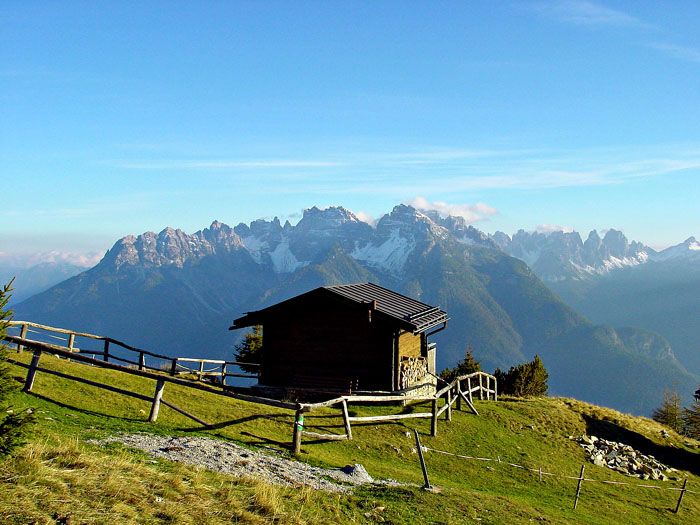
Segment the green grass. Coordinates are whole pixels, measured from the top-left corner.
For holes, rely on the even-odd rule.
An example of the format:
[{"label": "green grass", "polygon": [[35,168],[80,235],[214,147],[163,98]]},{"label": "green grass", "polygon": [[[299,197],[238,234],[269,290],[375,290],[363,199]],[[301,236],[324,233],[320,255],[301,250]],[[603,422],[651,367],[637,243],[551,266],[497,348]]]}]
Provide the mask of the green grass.
[{"label": "green grass", "polygon": [[[14,394],[13,407],[33,406],[39,421],[33,440],[13,457],[0,461],[0,516],[2,523],[159,523],[348,523],[531,523],[688,523],[700,514],[700,494],[686,494],[680,514],[673,514],[679,492],[584,482],[577,510],[572,510],[576,480],[546,477],[540,483],[538,474],[505,465],[509,462],[562,475],[576,476],[584,463],[587,478],[678,487],[687,476],[689,489],[700,491],[700,449],[686,445],[686,440],[672,433],[669,439],[662,438],[660,424],[569,399],[550,398],[475,402],[481,416],[454,411],[451,423],[440,419],[437,438],[429,437],[429,420],[417,419],[394,423],[353,425],[353,442],[303,442],[301,460],[333,468],[361,462],[374,478],[391,478],[411,485],[399,488],[363,487],[350,496],[272,486],[256,480],[241,479],[171,462],[151,459],[144,454],[115,444],[104,447],[85,442],[120,432],[201,435],[234,441],[249,447],[270,447],[288,450],[294,415],[289,411],[232,400],[167,383],[163,398],[213,424],[209,430],[162,405],[157,424],[148,424],[149,403],[38,372],[33,394]],[[578,444],[568,438],[585,432],[627,443],[679,470],[676,482],[644,482],[591,464]],[[44,355],[39,365],[79,375],[152,396],[155,386],[153,381],[77,364]],[[436,494],[419,489],[423,482],[412,431],[417,428],[426,447],[464,455],[502,459],[503,463],[467,460],[430,452],[425,455],[431,482],[441,490]],[[305,416],[306,429],[327,433],[344,433],[338,409],[324,409]],[[350,406],[358,416],[399,411],[401,407]],[[27,371],[14,366],[13,374],[22,379]],[[424,406],[403,409],[425,411]],[[20,358],[28,362],[30,354],[24,353]]]}]

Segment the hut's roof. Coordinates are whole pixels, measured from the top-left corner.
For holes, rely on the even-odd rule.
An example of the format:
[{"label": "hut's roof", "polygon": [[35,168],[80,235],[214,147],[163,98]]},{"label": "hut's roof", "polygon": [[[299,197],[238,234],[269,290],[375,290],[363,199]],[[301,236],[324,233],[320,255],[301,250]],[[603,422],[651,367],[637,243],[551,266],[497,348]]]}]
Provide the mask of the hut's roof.
[{"label": "hut's roof", "polygon": [[438,307],[431,306],[375,284],[367,282],[363,283],[321,287],[258,311],[248,313],[244,316],[235,320],[229,329],[236,329],[263,323],[263,319],[283,305],[287,305],[309,294],[329,294],[357,304],[369,305],[376,301],[376,312],[394,321],[402,327],[415,333],[423,332],[448,321],[447,313]]}]

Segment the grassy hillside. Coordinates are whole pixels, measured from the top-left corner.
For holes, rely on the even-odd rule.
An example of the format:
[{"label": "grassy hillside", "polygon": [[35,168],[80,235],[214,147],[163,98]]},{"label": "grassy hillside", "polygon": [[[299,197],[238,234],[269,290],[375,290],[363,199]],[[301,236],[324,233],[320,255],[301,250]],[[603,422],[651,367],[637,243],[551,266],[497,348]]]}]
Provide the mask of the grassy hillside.
[{"label": "grassy hillside", "polygon": [[[403,487],[365,486],[349,496],[277,487],[152,458],[114,443],[106,446],[88,442],[120,432],[147,432],[177,435],[199,434],[233,441],[249,447],[270,447],[284,450],[291,437],[292,414],[287,411],[231,400],[167,383],[163,398],[214,424],[208,431],[163,405],[157,425],[147,423],[149,403],[39,373],[32,394],[15,394],[13,407],[34,406],[39,420],[35,438],[13,458],[0,461],[0,520],[4,523],[232,523],[374,523],[516,523],[536,521],[548,523],[689,523],[700,514],[700,494],[686,494],[680,514],[673,514],[679,492],[584,482],[577,511],[572,510],[576,481],[548,476],[540,482],[537,474],[505,465],[509,462],[575,477],[584,463],[587,478],[678,488],[686,477],[689,489],[700,490],[700,448],[674,434],[664,440],[659,424],[569,399],[508,400],[476,403],[480,416],[455,411],[452,422],[440,421],[438,437],[429,437],[429,420],[407,420],[403,423],[353,425],[354,441],[333,442],[303,442],[301,460],[334,468],[361,462],[374,478],[392,478],[410,485]],[[674,481],[643,481],[591,464],[580,446],[568,437],[585,433],[627,443],[679,470]],[[80,375],[152,396],[154,382],[44,356],[42,366]],[[440,488],[439,494],[421,490],[422,478],[412,438],[405,433],[417,428],[426,447],[469,456],[500,458],[504,463],[466,460],[433,452],[425,454],[432,484]],[[342,423],[335,409],[308,414],[306,424],[311,430],[342,433]],[[357,415],[387,412],[387,408],[350,406]],[[16,377],[24,377],[25,369],[13,368]],[[29,353],[20,356],[28,362]]]}]

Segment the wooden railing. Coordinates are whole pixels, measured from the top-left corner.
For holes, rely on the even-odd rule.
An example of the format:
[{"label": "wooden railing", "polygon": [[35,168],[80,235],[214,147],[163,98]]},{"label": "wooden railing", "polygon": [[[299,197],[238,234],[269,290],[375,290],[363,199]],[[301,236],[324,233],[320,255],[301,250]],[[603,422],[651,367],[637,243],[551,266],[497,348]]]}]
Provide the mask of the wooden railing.
[{"label": "wooden railing", "polygon": [[[199,380],[219,378],[224,385],[226,378],[233,377],[257,379],[259,375],[228,372],[228,367],[259,367],[259,364],[233,361],[190,358],[184,357],[171,357],[155,353],[126,344],[113,338],[47,326],[27,321],[9,321],[9,328],[20,329],[19,338],[24,339],[29,339],[28,334],[32,333],[67,342],[67,345],[56,345],[72,353],[81,353],[101,357],[105,362],[118,361],[134,366],[139,370],[167,371],[171,376],[186,374],[194,374]],[[101,349],[82,349],[78,347],[76,341],[77,337],[93,340],[102,341]],[[181,363],[197,363],[196,368],[192,368]],[[16,351],[21,352],[24,345],[18,343]],[[211,367],[205,369],[205,365]],[[213,369],[210,365],[216,365]]]},{"label": "wooden railing", "polygon": [[[32,391],[37,372],[46,373],[147,401],[152,403],[149,421],[156,422],[161,403],[192,419],[205,426],[210,426],[208,423],[164,400],[163,391],[166,383],[172,383],[194,389],[245,401],[292,410],[296,410],[298,404],[232,392],[223,388],[185,379],[174,377],[163,371],[158,373],[126,366],[68,350],[64,347],[21,338],[16,336],[6,335],[4,341],[19,348],[31,349],[33,353],[30,365],[17,360],[7,359],[8,363],[29,369],[24,383],[23,391],[28,392]],[[89,380],[82,377],[69,375],[55,370],[39,367],[39,362],[44,353],[66,358],[76,362],[93,366],[122,372],[156,381],[155,393],[153,397],[147,396],[129,391],[121,388]]]},{"label": "wooden railing", "polygon": [[[431,435],[436,437],[438,419],[444,412],[446,421],[452,421],[452,407],[456,402],[458,411],[462,409],[462,400],[466,403],[474,414],[479,415],[473,404],[473,393],[478,394],[480,399],[497,400],[497,381],[495,377],[484,372],[476,372],[471,374],[460,376],[432,395],[418,396],[396,395],[359,395],[341,396],[324,402],[299,404],[295,416],[293,440],[293,449],[295,453],[300,452],[303,435],[318,439],[337,440],[352,439],[352,423],[365,423],[382,422],[414,418],[431,418]],[[304,413],[324,407],[330,407],[340,405],[346,434],[321,434],[309,431],[304,431]],[[350,416],[348,409],[349,403],[378,403],[383,404],[396,401],[406,402],[431,401],[431,411],[417,412],[368,416]],[[439,408],[439,400],[444,397],[444,405]]]},{"label": "wooden railing", "polygon": [[[414,418],[431,418],[431,435],[436,436],[438,419],[444,412],[446,421],[452,420],[452,406],[457,403],[456,409],[461,410],[463,400],[475,415],[479,415],[473,404],[473,395],[477,394],[480,399],[497,399],[497,382],[494,376],[481,372],[460,376],[432,395],[419,396],[387,394],[365,395],[345,395],[317,403],[296,403],[233,392],[227,389],[175,377],[180,373],[194,373],[203,378],[209,375],[233,376],[225,371],[226,364],[245,364],[233,362],[199,359],[170,358],[135,348],[110,338],[69,331],[26,322],[14,322],[14,326],[20,327],[24,337],[6,335],[4,340],[16,347],[19,353],[25,348],[33,351],[31,363],[27,364],[13,359],[6,359],[10,363],[28,369],[23,390],[31,393],[37,372],[50,374],[147,401],[151,403],[149,422],[156,422],[160,405],[163,404],[204,426],[210,426],[207,422],[163,399],[165,383],[171,383],[240,400],[295,411],[292,440],[292,451],[300,453],[303,436],[324,440],[352,440],[352,423],[366,423],[383,422]],[[122,372],[156,381],[155,391],[152,397],[38,366],[43,352],[70,359],[76,362]],[[340,405],[345,434],[325,434],[304,430],[304,414],[318,409]],[[431,401],[431,411],[365,416],[350,416],[348,408],[350,403],[375,404],[386,404],[392,402],[415,402]],[[38,328],[68,335],[69,346],[65,347],[27,339],[26,335],[31,327]],[[104,358],[99,359],[84,354],[95,354],[95,351],[82,351],[74,345],[77,336],[105,340],[104,353],[96,353]],[[118,358],[109,352],[110,344],[114,344],[140,354],[138,363],[126,359]],[[155,368],[159,373],[152,372],[145,362],[145,355],[168,360],[172,363],[169,370]],[[208,363],[223,367],[218,373],[207,371],[203,366]],[[178,361],[199,363],[198,369],[190,369],[178,364]],[[111,362],[112,357],[136,366],[126,366]],[[444,397],[444,404],[440,408],[439,401]],[[186,370],[177,370],[178,365]]]}]

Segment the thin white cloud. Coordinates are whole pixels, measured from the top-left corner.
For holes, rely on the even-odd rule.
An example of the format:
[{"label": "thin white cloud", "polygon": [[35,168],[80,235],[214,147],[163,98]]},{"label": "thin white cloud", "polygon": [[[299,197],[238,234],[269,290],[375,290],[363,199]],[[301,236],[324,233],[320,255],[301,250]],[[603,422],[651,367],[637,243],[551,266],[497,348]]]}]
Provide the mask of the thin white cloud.
[{"label": "thin white cloud", "polygon": [[359,211],[357,212],[353,212],[357,217],[357,218],[373,227],[375,227],[377,222],[377,219],[363,211]]},{"label": "thin white cloud", "polygon": [[574,229],[568,226],[554,225],[544,223],[535,227],[535,232],[540,233],[549,234],[547,233],[559,232],[570,233],[574,231]]},{"label": "thin white cloud", "polygon": [[[17,268],[29,268],[36,265],[44,263],[65,263],[87,268],[95,266],[103,257],[106,250],[95,250],[91,249],[77,250],[61,250],[55,249],[47,251],[37,249],[30,239],[29,246],[24,245],[19,249],[4,251],[0,251],[0,264]],[[7,238],[0,237],[0,242],[11,244],[18,244]],[[46,240],[35,243],[39,245],[46,244]],[[53,240],[49,235],[47,239]]]},{"label": "thin white cloud", "polygon": [[627,27],[650,28],[652,25],[638,18],[619,10],[612,9],[596,3],[582,0],[561,0],[563,1],[540,3],[533,5],[534,10],[551,17],[566,22],[578,25],[593,26],[610,26]]},{"label": "thin white cloud", "polygon": [[646,44],[646,47],[663,52],[671,57],[682,61],[700,63],[700,51],[696,48],[672,44],[665,42],[651,42]]},{"label": "thin white cloud", "polygon": [[422,196],[417,196],[408,203],[418,210],[425,211],[435,211],[444,217],[451,216],[462,217],[467,223],[471,223],[483,221],[489,216],[497,214],[498,210],[481,202],[474,204],[451,204],[439,201],[430,202]]},{"label": "thin white cloud", "polygon": [[334,167],[342,165],[341,163],[328,161],[300,160],[256,160],[244,161],[222,160],[198,160],[194,161],[180,160],[163,160],[121,161],[118,160],[114,161],[108,161],[105,163],[118,167],[126,169],[147,170],[186,169],[215,169],[248,168],[303,168],[326,167]]},{"label": "thin white cloud", "polygon": [[[465,150],[431,148],[406,152],[329,152],[316,160],[209,162],[178,163],[185,173],[209,167],[231,167],[217,172],[218,181],[222,188],[248,191],[252,194],[379,195],[396,198],[398,187],[404,198],[434,194],[438,186],[441,193],[493,189],[540,189],[572,187],[618,185],[630,181],[700,168],[700,144],[687,144],[674,146],[615,147],[573,150],[521,149]],[[67,209],[60,212],[64,217],[91,214],[92,209]],[[151,161],[139,168],[165,168],[165,161]],[[476,209],[462,211],[468,217],[467,211],[484,217],[489,215]],[[251,178],[244,170],[233,167],[255,169],[255,177]],[[137,203],[130,197],[128,204],[132,209]],[[7,216],[9,209],[0,214]]]}]

